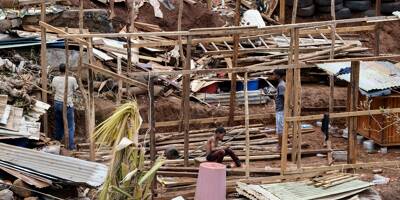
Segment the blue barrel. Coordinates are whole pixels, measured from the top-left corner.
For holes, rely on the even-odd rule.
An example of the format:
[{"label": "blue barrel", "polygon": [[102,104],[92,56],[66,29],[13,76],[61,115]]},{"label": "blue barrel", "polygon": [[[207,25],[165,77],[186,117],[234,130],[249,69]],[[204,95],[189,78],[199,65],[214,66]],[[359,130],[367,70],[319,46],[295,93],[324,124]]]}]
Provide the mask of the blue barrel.
[{"label": "blue barrel", "polygon": [[[254,80],[249,80],[248,83],[248,90],[250,91],[254,90],[258,90],[259,88],[259,79],[252,79]],[[244,87],[244,85],[242,81],[238,82],[237,81],[236,90],[237,91],[243,91]]]}]

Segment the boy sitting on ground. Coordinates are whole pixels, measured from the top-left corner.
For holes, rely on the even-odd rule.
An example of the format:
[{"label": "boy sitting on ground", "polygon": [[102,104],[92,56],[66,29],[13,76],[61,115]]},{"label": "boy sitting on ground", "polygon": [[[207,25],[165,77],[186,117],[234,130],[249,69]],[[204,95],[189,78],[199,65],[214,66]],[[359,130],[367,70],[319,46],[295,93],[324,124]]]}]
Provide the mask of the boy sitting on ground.
[{"label": "boy sitting on ground", "polygon": [[229,155],[231,157],[235,164],[234,166],[229,166],[227,167],[231,167],[237,166],[235,167],[240,167],[242,166],[240,161],[238,157],[236,156],[232,150],[226,147],[218,147],[218,142],[223,140],[224,136],[226,132],[224,128],[222,127],[218,127],[215,131],[215,132],[214,136],[213,136],[208,139],[206,148],[207,154],[206,160],[210,162],[213,162],[222,163],[225,156]]}]

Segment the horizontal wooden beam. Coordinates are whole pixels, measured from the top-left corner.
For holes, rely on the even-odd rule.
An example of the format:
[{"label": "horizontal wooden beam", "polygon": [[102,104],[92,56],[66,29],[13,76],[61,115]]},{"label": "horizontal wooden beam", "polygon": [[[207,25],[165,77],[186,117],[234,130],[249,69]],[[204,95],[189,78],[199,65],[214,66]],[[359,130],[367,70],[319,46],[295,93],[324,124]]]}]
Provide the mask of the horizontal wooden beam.
[{"label": "horizontal wooden beam", "polygon": [[[155,41],[157,42],[149,41],[139,41],[138,43],[132,44],[132,47],[140,48],[141,47],[151,47],[170,46],[174,46],[178,44],[178,40],[167,40],[165,41]],[[364,32],[371,31],[375,30],[375,25],[366,25],[368,26],[345,27],[336,28],[336,31],[339,35],[340,33],[359,32]],[[192,44],[206,43],[215,42],[232,42],[234,38],[230,37],[213,37],[211,38],[198,38],[192,40]],[[310,29],[303,29],[299,31],[300,36],[317,35],[321,33],[326,34],[331,32],[331,30],[327,28],[322,28],[318,29],[314,28]],[[255,36],[241,37],[240,40],[243,41],[249,39],[257,39],[260,37],[264,37],[267,35],[253,35]],[[268,32],[268,35],[274,34],[281,34],[283,31],[276,31],[272,32]],[[182,43],[186,45],[186,40],[183,40]],[[283,32],[288,33],[288,30]]]},{"label": "horizontal wooden beam", "polygon": [[368,17],[347,19],[331,21],[310,22],[293,24],[276,25],[272,26],[267,26],[262,28],[250,27],[241,27],[233,26],[233,27],[193,29],[189,31],[176,31],[154,32],[146,32],[124,33],[105,33],[83,34],[60,34],[59,37],[66,38],[81,38],[104,37],[129,37],[152,36],[184,36],[219,35],[224,35],[241,34],[246,35],[253,34],[266,33],[270,32],[274,30],[279,30],[284,31],[289,29],[298,28],[311,28],[321,26],[329,26],[335,24],[355,23],[360,22],[375,23],[380,22],[391,21],[395,21],[400,20],[400,18],[393,16],[378,16],[376,17]]},{"label": "horizontal wooden beam", "polygon": [[[228,117],[210,117],[212,118],[208,118],[190,119],[189,121],[190,125],[204,124],[217,123],[224,123],[229,121]],[[160,128],[161,127],[179,126],[180,125],[182,121],[181,120],[177,120],[177,121],[156,122],[156,127]],[[259,120],[268,118],[272,117],[276,114],[274,113],[265,113],[261,114],[258,114],[250,115],[250,120]],[[241,121],[245,119],[245,115],[239,115],[241,116],[236,116],[234,117],[234,121]],[[149,127],[147,123],[143,124],[142,124],[141,128],[147,128]]]},{"label": "horizontal wooden beam", "polygon": [[107,70],[101,67],[96,66],[96,65],[85,63],[85,66],[97,72],[102,73],[106,75],[110,76],[116,79],[121,79],[123,82],[134,85],[144,89],[148,89],[148,86],[145,84],[141,82],[134,80],[122,75],[120,75],[109,70]]},{"label": "horizontal wooden beam", "polygon": [[399,54],[395,55],[390,55],[372,56],[364,57],[350,58],[338,59],[322,60],[318,60],[306,61],[306,63],[311,64],[328,63],[343,62],[360,61],[368,61],[385,60],[395,58],[399,58],[400,56]]},{"label": "horizontal wooden beam", "polygon": [[133,77],[154,76],[166,75],[170,75],[174,76],[182,74],[182,75],[189,74],[203,74],[218,73],[222,72],[229,73],[242,73],[246,72],[265,71],[277,69],[303,68],[308,68],[313,67],[315,66],[302,64],[298,66],[294,64],[286,65],[279,65],[263,66],[260,64],[259,66],[255,66],[232,68],[226,68],[204,69],[183,70],[171,71],[159,71],[141,72],[137,72],[129,74],[129,75]]},{"label": "horizontal wooden beam", "polygon": [[[323,172],[337,170],[356,169],[370,168],[389,167],[391,166],[396,167],[400,166],[400,161],[386,161],[382,162],[372,162],[366,163],[346,164],[342,164],[330,166],[310,167],[305,167],[298,171],[299,173],[312,172]],[[295,173],[293,172],[287,171],[289,172],[287,173]]]},{"label": "horizontal wooden beam", "polygon": [[[347,112],[335,113],[331,113],[329,114],[329,118],[340,118],[353,117],[371,115],[375,115],[387,113],[398,113],[400,112],[400,108],[392,108],[390,109],[383,109],[369,110],[359,111]],[[292,117],[287,117],[286,120],[288,122],[307,121],[319,120],[323,119],[323,115],[321,114],[317,115],[300,116]]]},{"label": "horizontal wooden beam", "polygon": [[[39,24],[40,26],[52,31],[58,34],[62,34],[69,35],[69,33],[65,32],[65,31],[51,25],[46,23],[47,22],[40,21]],[[83,39],[79,38],[71,38],[71,40],[76,41],[74,42],[85,44],[83,45],[89,46],[89,43]]]}]

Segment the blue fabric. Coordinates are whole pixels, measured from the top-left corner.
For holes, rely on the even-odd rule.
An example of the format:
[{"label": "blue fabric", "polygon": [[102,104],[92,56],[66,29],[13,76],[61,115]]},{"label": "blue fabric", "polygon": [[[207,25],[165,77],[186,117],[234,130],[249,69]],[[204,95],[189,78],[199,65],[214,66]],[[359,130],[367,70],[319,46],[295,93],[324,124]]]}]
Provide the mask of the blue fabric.
[{"label": "blue fabric", "polygon": [[[54,136],[56,140],[60,141],[62,140],[64,136],[63,117],[63,102],[57,101],[56,100],[54,104],[55,116],[55,131]],[[74,118],[74,107],[67,106],[67,115],[69,134],[69,144],[68,146],[70,150],[71,150],[75,149],[74,138],[75,127]]]}]

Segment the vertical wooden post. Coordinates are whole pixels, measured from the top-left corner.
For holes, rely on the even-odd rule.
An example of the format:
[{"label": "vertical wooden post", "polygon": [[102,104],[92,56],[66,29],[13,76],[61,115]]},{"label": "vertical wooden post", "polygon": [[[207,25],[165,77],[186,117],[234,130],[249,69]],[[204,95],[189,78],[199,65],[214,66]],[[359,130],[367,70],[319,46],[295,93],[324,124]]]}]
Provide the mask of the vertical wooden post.
[{"label": "vertical wooden post", "polygon": [[[230,98],[229,111],[229,119],[228,121],[230,125],[233,125],[236,105],[236,85],[237,77],[236,73],[232,73],[231,78]],[[234,36],[233,34],[233,40],[234,44],[233,49],[232,68],[236,68],[237,67],[238,53],[240,39],[240,35],[239,34],[235,34]],[[235,26],[239,26],[240,22],[240,12],[241,0],[236,0],[235,11],[235,15],[234,24]]]},{"label": "vertical wooden post", "polygon": [[[292,88],[294,89],[294,97],[293,101],[294,105],[293,115],[296,116],[300,116],[301,112],[301,72],[299,60],[299,29],[295,29],[294,32],[294,54],[293,63],[297,66],[294,70],[294,77],[293,84]],[[297,165],[297,168],[300,169],[301,167],[301,145],[302,141],[301,128],[301,122],[298,121],[293,124],[293,136],[296,136],[296,146],[293,146],[294,149],[296,149],[296,154],[295,161]]]},{"label": "vertical wooden post", "polygon": [[[380,23],[376,23],[375,26],[375,43],[374,52],[375,56],[379,56],[380,52],[380,31],[381,25]],[[376,16],[380,16],[381,14],[381,1],[383,0],[376,0],[375,11]]]},{"label": "vertical wooden post", "polygon": [[[284,126],[282,135],[281,154],[281,174],[282,176],[285,172],[287,167],[287,161],[288,143],[289,125],[290,125],[286,120],[286,118],[292,116],[292,108],[291,101],[293,100],[292,95],[293,77],[293,73],[294,73],[292,68],[290,68],[286,70],[286,86],[284,98]],[[289,64],[293,64],[293,53],[294,49],[290,48],[289,55]],[[291,48],[293,46],[295,40],[291,39],[290,43]],[[291,29],[292,33],[295,31]],[[296,146],[298,145],[294,145],[292,146]]]},{"label": "vertical wooden post", "polygon": [[244,75],[244,88],[245,106],[245,123],[246,141],[246,158],[245,162],[246,166],[246,177],[250,177],[250,155],[250,143],[249,124],[249,109],[248,90],[248,74],[247,71]]},{"label": "vertical wooden post", "polygon": [[[47,103],[47,92],[46,94],[48,81],[47,74],[47,59],[46,32],[46,28],[42,26],[41,29],[41,85],[43,89],[42,92],[42,98],[41,100],[46,103]],[[43,116],[43,131],[46,137],[47,135],[48,137],[48,116],[46,112]],[[46,18],[46,9],[45,0],[41,0],[41,21],[45,22]]]},{"label": "vertical wooden post", "polygon": [[[69,58],[69,44],[68,39],[64,39],[65,41],[65,55],[66,59],[65,66],[65,72],[64,87],[63,106],[63,118],[64,138],[64,142],[67,149],[72,148],[74,148],[69,146],[69,130],[67,113],[68,111],[68,91],[69,77],[68,79],[69,73],[69,65],[70,67]],[[68,28],[65,28],[65,32],[69,33],[68,32]]]},{"label": "vertical wooden post", "polygon": [[[353,61],[351,62],[351,66],[350,97],[350,104],[349,102],[350,111],[356,111],[356,109],[358,102],[359,83],[360,61]],[[356,147],[357,143],[356,142],[356,131],[357,117],[350,117],[348,130],[349,134],[348,139],[349,139],[348,144],[348,164],[352,164],[356,163],[357,154]]]},{"label": "vertical wooden post", "polygon": [[[156,159],[156,148],[155,123],[155,105],[154,86],[154,77],[148,77],[149,79],[149,99],[150,103],[149,106],[149,110],[150,118],[149,116],[150,134],[150,156],[151,162],[153,165]],[[157,184],[155,176],[154,175],[152,182],[152,194],[156,194],[155,193],[157,185]],[[153,197],[155,195],[153,195],[151,196]]]},{"label": "vertical wooden post", "polygon": [[[127,33],[135,32],[134,31],[134,20],[135,16],[134,7],[134,0],[128,0],[125,2],[129,5],[127,5],[128,11],[128,18],[129,16],[127,27],[126,29]],[[132,68],[132,44],[131,37],[127,37],[127,71],[128,73],[131,72]]]},{"label": "vertical wooden post", "polygon": [[285,0],[279,0],[279,21],[281,24],[285,24]]},{"label": "vertical wooden post", "polygon": [[[119,105],[121,104],[122,96],[122,90],[123,84],[122,79],[118,79],[118,90],[117,95],[116,104]],[[119,55],[117,58],[117,73],[120,75],[122,75],[122,63],[121,58]],[[128,91],[128,88],[127,89]]]},{"label": "vertical wooden post", "polygon": [[[89,120],[88,118],[89,123],[90,143],[90,160],[94,161],[95,159],[95,143],[93,137],[93,136],[95,129],[95,115],[94,96],[94,87],[93,83],[94,81],[94,77],[93,70],[89,69],[88,70],[88,100]],[[93,45],[92,38],[90,38],[88,42],[89,42],[88,53],[88,59],[90,64],[94,64],[93,51]]]},{"label": "vertical wooden post", "polygon": [[[186,74],[184,75],[183,76],[183,97],[182,95],[183,101],[183,121],[184,141],[184,164],[185,166],[189,166],[189,131],[190,109],[190,74]],[[190,70],[191,60],[191,56],[192,36],[188,36],[187,39],[187,43],[186,58],[184,70]]]}]

